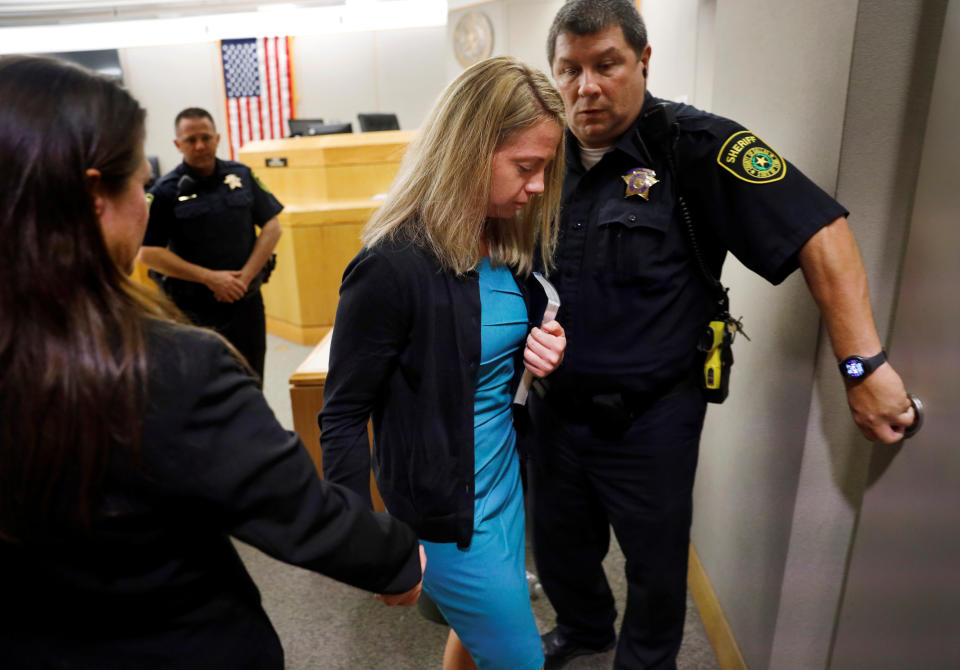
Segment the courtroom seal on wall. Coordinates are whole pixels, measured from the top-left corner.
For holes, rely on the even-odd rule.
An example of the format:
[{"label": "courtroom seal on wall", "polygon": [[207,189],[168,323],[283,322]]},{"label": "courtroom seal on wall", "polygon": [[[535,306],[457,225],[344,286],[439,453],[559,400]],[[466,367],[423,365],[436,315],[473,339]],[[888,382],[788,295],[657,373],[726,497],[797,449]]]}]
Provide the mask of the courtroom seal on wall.
[{"label": "courtroom seal on wall", "polygon": [[493,28],[489,18],[481,12],[472,11],[463,15],[457,22],[453,37],[454,49],[456,57],[461,66],[465,68],[491,55],[493,44]]}]

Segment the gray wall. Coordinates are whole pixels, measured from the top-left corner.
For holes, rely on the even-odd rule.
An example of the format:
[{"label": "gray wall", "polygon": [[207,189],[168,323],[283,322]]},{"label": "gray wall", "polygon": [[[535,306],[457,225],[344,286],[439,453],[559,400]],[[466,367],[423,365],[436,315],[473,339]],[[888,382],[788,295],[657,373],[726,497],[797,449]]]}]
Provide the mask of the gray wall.
[{"label": "gray wall", "polygon": [[[765,668],[771,652],[803,454],[818,338],[819,316],[799,271],[777,288],[754,276],[733,259],[728,259],[723,276],[730,287],[732,313],[743,316],[750,343],[741,338],[735,343],[731,398],[723,405],[710,407],[704,433],[695,496],[693,540],[750,668]],[[731,0],[715,4],[712,112],[734,118],[758,134],[829,193],[835,193],[843,126],[847,79],[854,32],[856,1],[812,0],[801,3],[770,3],[759,0]],[[816,482],[813,486],[829,488],[829,482]]]},{"label": "gray wall", "polygon": [[[694,541],[750,669],[827,669],[848,559],[866,479],[871,447],[853,426],[829,341],[819,327],[819,316],[798,272],[778,288],[769,287],[734,262],[728,262],[724,276],[731,286],[732,312],[743,315],[753,342],[736,342],[731,400],[709,410],[695,494]],[[759,134],[852,211],[850,222],[861,246],[881,340],[887,336],[916,171],[923,118],[937,42],[928,36],[942,2],[904,3],[811,0],[801,3],[771,3],[755,0],[702,1],[701,19],[714,20],[713,30],[699,28],[714,44],[712,62],[697,61],[713,70],[711,111],[735,118]]]},{"label": "gray wall", "polygon": [[[923,429],[905,444],[872,450],[867,485],[861,505],[830,662],[830,670],[901,670],[905,668],[960,668],[960,582],[955,578],[960,556],[960,453],[955,447],[960,426],[956,408],[960,402],[960,350],[956,347],[960,318],[960,304],[955,297],[960,278],[957,250],[960,246],[960,190],[955,165],[960,149],[960,133],[955,132],[960,99],[960,0],[951,0],[943,21],[935,10],[921,18],[920,33],[924,35],[915,59],[906,58],[894,75],[901,83],[908,76],[913,92],[909,99],[923,105],[930,50],[940,43],[926,124],[911,111],[898,117],[905,123],[902,143],[884,150],[900,154],[890,176],[899,171],[904,190],[910,188],[915,165],[917,177],[908,236],[887,350],[926,408]],[[874,18],[870,41],[864,40],[864,60],[878,54],[885,43],[898,38],[897,29],[922,17],[901,14]],[[903,201],[883,203],[894,216],[910,204],[909,191]],[[879,77],[873,90],[882,94],[887,82]],[[924,132],[922,144],[916,140],[920,129]]]},{"label": "gray wall", "polygon": [[[927,111],[946,0],[909,3],[859,2],[838,181],[838,198],[853,211],[850,222],[859,243],[870,280],[875,318],[882,341],[888,340],[906,234],[914,196]],[[822,337],[798,494],[774,647],[770,667],[791,669],[828,667],[840,602],[846,584],[850,546],[856,542],[857,523],[873,451],[851,426],[841,388],[836,382],[834,362]]]}]

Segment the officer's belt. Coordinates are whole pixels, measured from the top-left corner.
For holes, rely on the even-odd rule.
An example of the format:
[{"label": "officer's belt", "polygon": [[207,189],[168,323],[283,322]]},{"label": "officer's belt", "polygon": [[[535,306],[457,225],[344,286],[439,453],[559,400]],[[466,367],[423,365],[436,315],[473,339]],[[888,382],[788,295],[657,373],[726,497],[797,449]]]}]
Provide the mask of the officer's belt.
[{"label": "officer's belt", "polygon": [[660,400],[666,397],[698,386],[696,371],[663,383],[651,390],[640,392],[621,391],[601,392],[588,392],[570,388],[552,388],[549,379],[536,379],[532,386],[538,397],[547,403],[565,419],[573,423],[593,423],[600,419],[607,419],[612,414],[622,414],[622,420],[631,421]]}]

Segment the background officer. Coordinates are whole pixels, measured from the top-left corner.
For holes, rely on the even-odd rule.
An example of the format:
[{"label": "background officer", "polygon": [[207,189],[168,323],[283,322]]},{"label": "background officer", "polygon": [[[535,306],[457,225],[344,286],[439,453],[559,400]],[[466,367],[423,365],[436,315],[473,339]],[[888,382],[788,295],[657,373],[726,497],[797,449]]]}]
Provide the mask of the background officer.
[{"label": "background officer", "polygon": [[[262,382],[266,344],[264,307],[260,287],[266,274],[264,270],[282,232],[276,215],[284,208],[244,164],[217,159],[216,152],[220,137],[209,113],[201,108],[186,108],[175,118],[176,146],[183,155],[183,162],[160,179],[151,191],[153,197],[147,229],[139,257],[144,264],[166,276],[163,282],[164,289],[177,305],[195,324],[212,328],[224,335],[245,357]],[[254,228],[261,227],[259,237]]]},{"label": "background officer", "polygon": [[[704,356],[697,350],[706,325],[722,311],[715,282],[727,251],[772,283],[779,283],[799,266],[820,309],[838,360],[855,354],[867,359],[866,375],[845,382],[854,419],[867,439],[895,443],[914,417],[900,377],[885,360],[873,321],[863,262],[845,219],[847,211],[750,131],[733,122],[684,105],[669,104],[666,110],[645,90],[651,52],[642,20],[630,0],[571,0],[558,11],[548,38],[548,58],[567,112],[566,171],[554,279],[561,297],[560,320],[569,339],[564,362],[529,399],[537,437],[531,473],[535,553],[539,575],[557,614],[557,627],[543,636],[547,668],[557,668],[576,655],[611,649],[616,639],[614,600],[602,569],[611,524],[626,558],[627,601],[615,662],[615,668],[673,668],[682,637],[693,482],[706,403],[702,384]],[[689,236],[690,221],[706,271],[701,271]],[[689,205],[685,216],[679,196]]]}]

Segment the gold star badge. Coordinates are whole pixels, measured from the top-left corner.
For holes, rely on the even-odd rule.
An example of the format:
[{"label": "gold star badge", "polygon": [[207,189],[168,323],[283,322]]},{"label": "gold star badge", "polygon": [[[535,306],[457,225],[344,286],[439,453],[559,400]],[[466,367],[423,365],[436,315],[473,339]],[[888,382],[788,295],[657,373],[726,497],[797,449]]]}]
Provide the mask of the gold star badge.
[{"label": "gold star badge", "polygon": [[641,196],[644,200],[649,200],[649,189],[660,181],[655,178],[655,173],[652,169],[646,168],[634,168],[622,177],[626,184],[625,198],[635,195]]},{"label": "gold star badge", "polygon": [[242,188],[242,184],[241,180],[239,176],[231,173],[226,175],[224,182],[232,190]]}]

